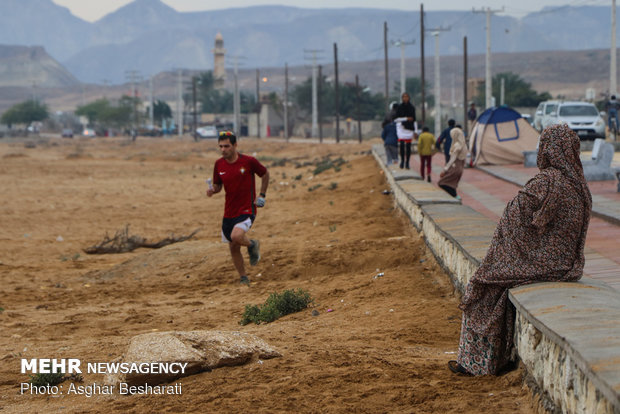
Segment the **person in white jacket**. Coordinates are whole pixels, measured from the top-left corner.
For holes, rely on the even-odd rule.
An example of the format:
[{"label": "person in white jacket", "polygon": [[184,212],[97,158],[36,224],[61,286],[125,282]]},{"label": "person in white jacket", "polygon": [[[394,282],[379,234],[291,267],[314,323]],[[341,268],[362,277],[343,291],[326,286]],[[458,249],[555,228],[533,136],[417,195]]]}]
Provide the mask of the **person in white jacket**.
[{"label": "person in white jacket", "polygon": [[410,101],[410,96],[406,91],[402,96],[402,102],[398,106],[396,110],[396,118],[394,121],[397,127],[397,134],[400,147],[400,168],[410,168],[411,144],[415,135],[416,123],[415,108]]}]

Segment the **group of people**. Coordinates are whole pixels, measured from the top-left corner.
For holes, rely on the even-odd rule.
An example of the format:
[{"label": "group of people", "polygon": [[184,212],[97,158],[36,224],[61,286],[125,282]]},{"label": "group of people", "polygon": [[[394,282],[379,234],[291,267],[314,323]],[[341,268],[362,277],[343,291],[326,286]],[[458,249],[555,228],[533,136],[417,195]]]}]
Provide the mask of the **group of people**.
[{"label": "group of people", "polygon": [[[580,138],[565,124],[549,126],[540,135],[537,163],[540,172],[526,184],[508,204],[499,222],[486,255],[467,285],[459,307],[463,312],[457,360],[449,361],[448,368],[454,373],[464,375],[499,375],[518,366],[513,341],[515,318],[515,309],[508,299],[509,288],[544,281],[575,281],[581,278],[585,261],[584,250],[592,205],[592,198],[584,175],[580,157]],[[417,137],[421,176],[430,182],[431,162],[434,152],[443,145],[445,161],[438,185],[451,195],[457,198],[456,189],[462,174],[468,150],[462,128],[451,119],[436,141],[426,126],[422,128],[422,133]],[[390,140],[390,124],[404,121],[397,116],[385,120],[383,135],[389,165],[395,162],[394,140]],[[409,168],[409,153],[401,151],[400,167]],[[608,111],[617,120],[619,104],[613,99]],[[468,120],[473,121],[477,115],[473,104],[468,113]],[[397,129],[396,141],[402,141]],[[408,94],[405,101],[410,105]]]},{"label": "group of people", "polygon": [[[526,184],[508,204],[498,224],[485,258],[467,285],[459,307],[463,312],[457,360],[449,361],[448,368],[455,373],[462,375],[497,375],[515,367],[513,336],[515,320],[515,310],[508,300],[508,290],[516,286],[542,281],[574,281],[581,278],[584,265],[584,247],[592,206],[592,198],[585,179],[580,158],[580,138],[566,124],[549,126],[541,133],[537,162],[539,173]],[[238,152],[236,136],[230,131],[221,132],[218,142],[222,157],[215,162],[212,181],[206,193],[209,198],[225,189],[225,209],[222,224],[222,241],[229,243],[232,260],[242,283],[249,285],[250,281],[245,271],[241,247],[247,248],[251,266],[260,260],[259,241],[248,238],[247,233],[255,220],[257,207],[263,207],[269,182],[269,172],[257,159]],[[425,126],[417,139],[422,163],[422,176],[430,177],[430,158],[438,144],[443,144],[446,161],[439,183],[445,190],[455,189],[463,169],[467,150],[462,129],[452,121],[436,141]],[[415,110],[407,94],[403,94],[402,108],[394,108],[394,118],[390,123],[394,125],[401,152],[401,167],[408,168],[411,144],[414,138]],[[254,175],[260,176],[260,190],[257,197]],[[387,152],[391,162],[396,159],[393,152]]]},{"label": "group of people", "polygon": [[[411,146],[413,141],[417,140],[418,153],[420,157],[420,174],[423,180],[431,182],[432,156],[443,147],[445,158],[445,165],[440,174],[438,185],[453,197],[460,198],[457,194],[457,187],[463,172],[468,151],[462,126],[456,124],[452,119],[448,121],[448,127],[442,131],[437,141],[427,126],[422,126],[420,134],[415,115],[415,108],[412,103],[409,95],[406,91],[402,96],[401,104],[394,102],[390,105],[390,112],[383,121],[382,137],[384,144],[388,165],[399,165],[401,169],[410,169]],[[475,117],[475,108],[472,104],[473,111]]]}]

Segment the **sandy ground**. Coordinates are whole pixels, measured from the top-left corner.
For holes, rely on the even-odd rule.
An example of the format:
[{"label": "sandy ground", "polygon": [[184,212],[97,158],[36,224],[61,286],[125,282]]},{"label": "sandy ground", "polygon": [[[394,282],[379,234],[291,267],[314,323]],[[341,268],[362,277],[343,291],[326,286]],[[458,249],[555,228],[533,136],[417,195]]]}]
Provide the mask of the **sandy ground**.
[{"label": "sandy ground", "polygon": [[[219,239],[224,194],[208,200],[204,193],[217,153],[215,140],[199,142],[141,138],[135,144],[121,139],[50,140],[26,149],[23,143],[0,142],[0,305],[4,310],[0,315],[0,412],[294,412],[532,413],[532,396],[522,380],[522,369],[499,377],[468,378],[451,374],[445,366],[457,350],[460,321],[458,302],[448,278],[404,216],[394,209],[391,196],[382,194],[387,184],[369,151],[370,144],[306,144],[244,140],[240,144],[241,151],[258,156],[272,172],[266,207],[260,211],[251,236],[261,239],[262,261],[250,271],[251,287],[240,286],[226,247]],[[258,335],[282,352],[283,357],[230,368],[223,368],[181,379],[182,396],[146,396],[20,395],[20,384],[29,378],[20,372],[20,358],[78,358],[84,362],[107,362],[123,354],[131,337],[147,331],[234,329]],[[271,292],[292,288],[308,290],[315,300],[313,307],[268,324],[239,326],[245,305],[262,303]],[[142,249],[118,255],[88,255],[81,251],[128,225],[131,233],[153,240],[201,229],[194,239],[155,250]],[[325,157],[345,159],[343,166],[313,175],[317,162]],[[102,383],[102,375],[84,374],[84,384]]]}]

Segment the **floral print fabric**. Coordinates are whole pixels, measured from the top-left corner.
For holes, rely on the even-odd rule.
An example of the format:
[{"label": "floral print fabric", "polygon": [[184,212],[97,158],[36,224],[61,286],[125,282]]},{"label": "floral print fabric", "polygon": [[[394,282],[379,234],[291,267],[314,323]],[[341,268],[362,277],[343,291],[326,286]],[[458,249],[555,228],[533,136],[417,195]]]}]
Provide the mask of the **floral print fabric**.
[{"label": "floral print fabric", "polygon": [[[537,162],[540,172],[525,185],[507,206],[499,222],[485,258],[467,286],[460,307],[464,311],[458,362],[473,374],[496,374],[506,361],[512,347],[514,324],[514,309],[508,302],[508,289],[524,284],[546,281],[575,281],[581,278],[585,260],[584,255],[585,240],[592,206],[591,195],[584,177],[580,158],[580,141],[576,134],[565,125],[554,125],[544,130],[541,136]],[[489,344],[491,352],[487,350],[479,344]]]}]

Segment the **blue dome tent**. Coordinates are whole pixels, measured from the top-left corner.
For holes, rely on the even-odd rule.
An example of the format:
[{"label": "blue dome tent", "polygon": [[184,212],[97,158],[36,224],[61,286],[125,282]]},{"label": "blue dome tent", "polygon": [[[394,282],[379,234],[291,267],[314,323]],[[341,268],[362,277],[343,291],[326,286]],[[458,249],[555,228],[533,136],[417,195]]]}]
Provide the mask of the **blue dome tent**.
[{"label": "blue dome tent", "polygon": [[469,138],[469,148],[471,155],[471,165],[484,164],[498,165],[523,163],[524,159],[523,151],[531,151],[537,148],[539,134],[517,111],[505,106],[488,108],[479,116],[471,131]]}]

